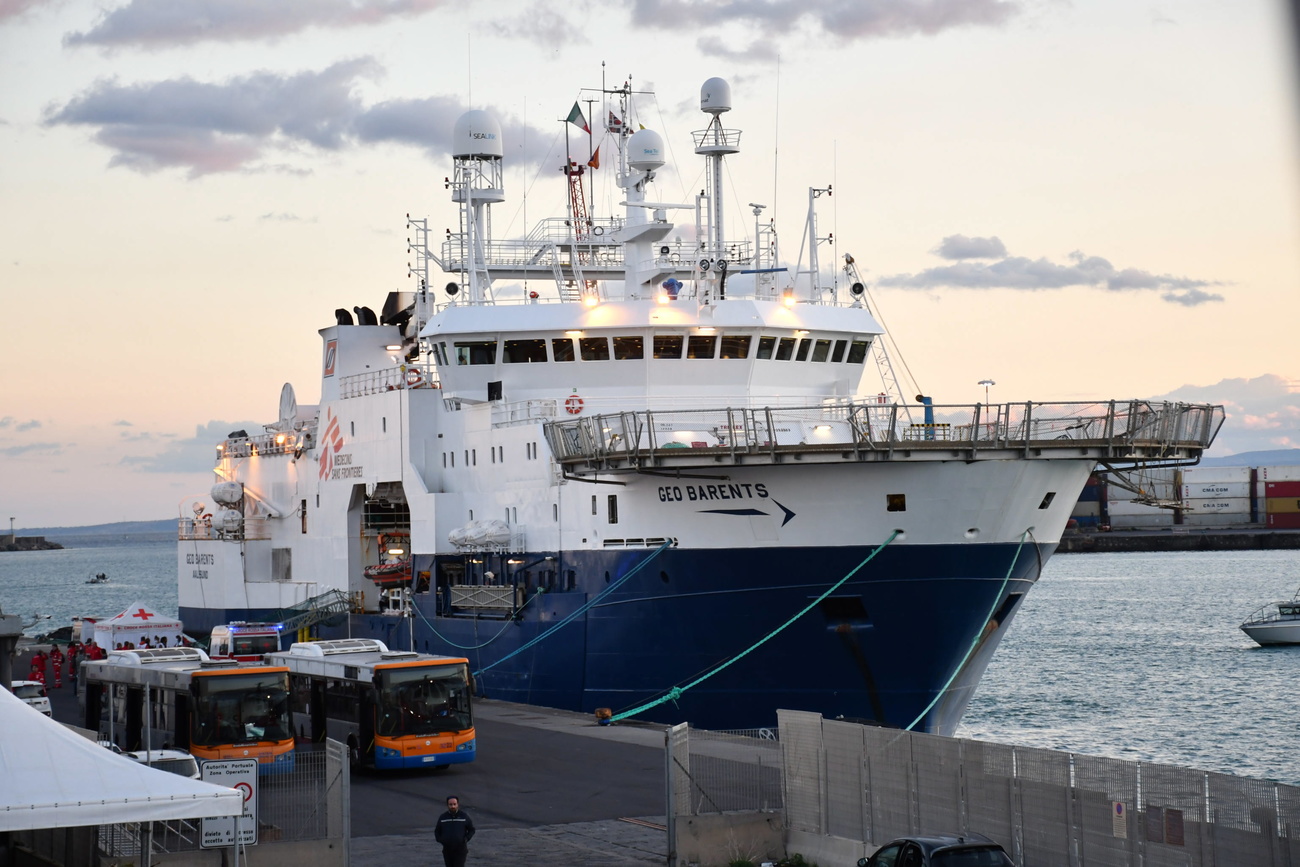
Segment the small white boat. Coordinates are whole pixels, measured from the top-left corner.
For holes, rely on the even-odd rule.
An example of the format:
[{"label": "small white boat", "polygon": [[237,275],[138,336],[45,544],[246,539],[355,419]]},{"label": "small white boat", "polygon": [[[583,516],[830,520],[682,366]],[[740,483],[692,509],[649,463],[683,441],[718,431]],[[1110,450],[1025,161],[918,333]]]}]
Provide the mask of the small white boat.
[{"label": "small white boat", "polygon": [[87,584],[100,584],[107,583],[109,579],[106,573],[100,572],[88,578],[85,582]]},{"label": "small white boat", "polygon": [[1273,602],[1262,607],[1250,615],[1240,627],[1246,634],[1262,646],[1283,645],[1300,645],[1300,590],[1291,600]]}]

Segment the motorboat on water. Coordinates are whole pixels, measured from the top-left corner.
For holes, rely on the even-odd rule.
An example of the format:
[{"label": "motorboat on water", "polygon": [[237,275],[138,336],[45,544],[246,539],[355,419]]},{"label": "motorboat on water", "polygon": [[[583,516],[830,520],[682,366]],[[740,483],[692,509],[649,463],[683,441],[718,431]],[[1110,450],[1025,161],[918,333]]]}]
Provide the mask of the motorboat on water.
[{"label": "motorboat on water", "polygon": [[1256,610],[1240,625],[1240,629],[1261,646],[1288,645],[1300,645],[1300,590],[1289,600],[1272,602]]},{"label": "motorboat on water", "polygon": [[90,576],[84,583],[89,584],[103,584],[108,583],[109,579],[105,572],[99,572]]},{"label": "motorboat on water", "polygon": [[[390,293],[381,309],[339,307],[321,334],[319,399],[306,406],[286,383],[277,418],[259,431],[235,430],[217,446],[211,517],[179,516],[179,611],[188,629],[204,630],[233,621],[288,622],[324,637],[374,637],[392,648],[468,656],[483,694],[516,702],[729,729],[773,725],[777,707],[951,734],[1024,597],[1054,550],[1089,473],[1100,463],[1115,468],[1195,462],[1223,423],[1223,407],[1129,400],[991,405],[912,401],[899,386],[851,254],[823,271],[815,205],[830,189],[812,187],[799,261],[786,260],[763,204],[752,203],[753,226],[728,221],[725,160],[740,151],[740,132],[722,124],[733,103],[728,82],[710,78],[699,94],[706,127],[691,134],[705,177],[699,194],[676,201],[654,189],[669,150],[629,84],[603,89],[590,126],[576,104],[568,120],[596,132],[587,159],[564,157],[568,210],[515,239],[494,237],[490,209],[507,200],[501,125],[486,111],[469,111],[455,123],[448,189],[455,213],[444,221],[408,217],[415,291]],[[587,184],[608,183],[622,213],[598,216]],[[437,247],[430,226],[449,226]]]}]

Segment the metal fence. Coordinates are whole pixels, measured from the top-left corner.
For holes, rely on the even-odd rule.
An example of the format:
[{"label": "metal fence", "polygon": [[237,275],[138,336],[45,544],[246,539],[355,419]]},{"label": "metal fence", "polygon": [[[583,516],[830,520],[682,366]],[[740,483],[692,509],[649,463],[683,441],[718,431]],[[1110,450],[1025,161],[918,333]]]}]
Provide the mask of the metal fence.
[{"label": "metal fence", "polygon": [[[350,836],[349,768],[346,746],[334,741],[328,741],[323,745],[303,745],[296,750],[292,772],[259,776],[257,793],[258,845],[317,840],[348,840]],[[146,852],[154,856],[200,850],[202,820],[169,822],[131,823],[100,826],[98,843],[101,853],[108,858],[134,857],[147,862]]]},{"label": "metal fence", "polygon": [[[899,836],[940,832],[985,834],[1003,845],[1017,863],[1042,867],[1210,867],[1214,865],[1300,865],[1300,789],[1291,786],[1170,766],[1003,745],[825,720],[815,714],[782,710],[779,715],[784,803],[787,829],[879,844]],[[699,770],[713,801],[738,809],[761,810],[765,799],[741,783],[746,773],[730,768],[725,779],[707,776],[707,762]],[[691,731],[686,765],[695,772],[697,749],[716,752],[714,742]],[[692,789],[691,810],[704,800]]]}]

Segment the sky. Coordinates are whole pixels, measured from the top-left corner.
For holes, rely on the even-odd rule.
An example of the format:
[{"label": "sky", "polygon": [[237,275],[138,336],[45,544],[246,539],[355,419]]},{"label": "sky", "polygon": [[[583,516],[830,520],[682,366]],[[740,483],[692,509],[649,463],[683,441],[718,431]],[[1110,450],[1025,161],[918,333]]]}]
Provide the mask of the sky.
[{"label": "sky", "polygon": [[[724,125],[743,130],[742,152],[727,159],[732,230],[753,232],[746,202],[765,202],[780,227],[783,258],[795,258],[810,186],[834,188],[818,205],[826,266],[852,254],[905,367],[937,404],[981,402],[987,378],[993,402],[1149,398],[1224,402],[1229,418],[1212,455],[1300,446],[1300,195],[1296,71],[1285,4],[1268,0],[573,0],[0,0],[0,521],[14,515],[18,528],[174,517],[184,499],[207,492],[215,444],[230,431],[275,421],[281,384],[291,381],[304,405],[318,396],[319,335],[338,307],[381,306],[388,291],[408,288],[405,216],[428,217],[436,235],[457,218],[444,186],[454,120],[468,108],[490,110],[504,128],[507,200],[493,211],[494,234],[513,238],[564,207],[560,167],[569,108],[604,83],[639,90],[633,120],[664,134],[670,160],[657,181],[662,198],[687,202],[704,180],[689,134],[704,127],[699,86],[714,75],[730,81],[734,106]],[[595,211],[607,214],[616,200],[606,175],[596,174]]]}]

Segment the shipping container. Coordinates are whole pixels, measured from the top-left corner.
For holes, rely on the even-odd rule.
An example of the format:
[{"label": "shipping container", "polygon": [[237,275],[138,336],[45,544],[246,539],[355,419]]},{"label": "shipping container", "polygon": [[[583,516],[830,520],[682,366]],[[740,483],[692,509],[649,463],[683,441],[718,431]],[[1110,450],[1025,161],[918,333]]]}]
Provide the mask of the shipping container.
[{"label": "shipping container", "polygon": [[1300,529],[1300,513],[1276,513],[1267,515],[1267,526],[1272,529]]},{"label": "shipping container", "polygon": [[1097,502],[1100,498],[1102,487],[1095,485],[1085,486],[1079,497],[1079,502]]},{"label": "shipping container", "polygon": [[1251,500],[1247,497],[1240,498],[1206,499],[1192,499],[1184,501],[1183,506],[1185,513],[1213,513],[1249,515]]},{"label": "shipping container", "polygon": [[1160,529],[1173,527],[1172,513],[1167,511],[1162,514],[1150,515],[1124,515],[1112,518],[1110,525],[1112,530],[1142,529]]},{"label": "shipping container", "polygon": [[1109,502],[1123,502],[1130,501],[1140,498],[1175,501],[1181,499],[1181,486],[1166,482],[1159,482],[1153,483],[1149,480],[1138,480],[1134,479],[1132,484],[1141,488],[1142,493],[1124,489],[1108,483],[1106,497]]},{"label": "shipping container", "polygon": [[1250,482],[1199,482],[1192,484],[1183,484],[1182,489],[1182,500],[1200,499],[1250,498]]},{"label": "shipping container", "polygon": [[1270,498],[1265,500],[1265,512],[1270,515],[1275,514],[1289,514],[1300,513],[1300,498],[1292,497],[1284,497],[1280,498]]},{"label": "shipping container", "polygon": [[1100,515],[1100,503],[1096,502],[1077,502],[1073,508],[1071,516],[1075,518],[1086,517],[1095,517]]},{"label": "shipping container", "polygon": [[1147,515],[1161,513],[1171,516],[1173,515],[1173,509],[1161,509],[1154,506],[1128,501],[1113,501],[1108,504],[1107,512],[1112,516],[1123,515]]},{"label": "shipping container", "polygon": [[1263,483],[1263,495],[1266,497],[1300,497],[1300,481],[1267,481]]},{"label": "shipping container", "polygon": [[1182,484],[1187,485],[1197,485],[1215,483],[1247,483],[1251,481],[1251,467],[1191,467],[1183,470]]},{"label": "shipping container", "polygon": [[1260,480],[1269,481],[1300,481],[1300,466],[1283,466],[1279,467],[1261,467],[1258,471],[1258,476]]},{"label": "shipping container", "polygon": [[1079,516],[1074,518],[1079,528],[1083,528],[1094,529],[1098,527],[1100,523],[1100,518],[1097,516]]},{"label": "shipping container", "polygon": [[1254,526],[1259,526],[1258,522],[1252,523],[1248,514],[1218,513],[1183,513],[1183,526],[1203,528],[1209,527],[1228,528],[1242,528]]}]

